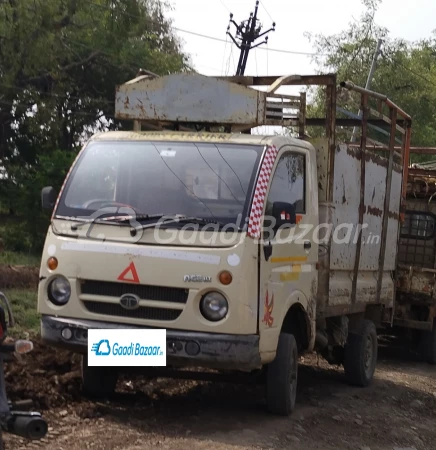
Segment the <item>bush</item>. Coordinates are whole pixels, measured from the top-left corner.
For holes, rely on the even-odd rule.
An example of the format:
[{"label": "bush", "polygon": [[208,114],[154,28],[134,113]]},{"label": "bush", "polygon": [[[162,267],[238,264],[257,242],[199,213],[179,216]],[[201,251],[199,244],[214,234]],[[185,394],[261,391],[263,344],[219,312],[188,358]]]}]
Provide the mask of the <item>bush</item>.
[{"label": "bush", "polygon": [[28,232],[26,223],[20,223],[18,224],[12,224],[2,232],[2,240],[4,249],[14,252],[23,253],[31,253],[33,249],[32,240],[32,235]]},{"label": "bush", "polygon": [[50,212],[41,209],[41,189],[45,186],[52,186],[59,192],[65,177],[75,157],[75,152],[66,152],[57,150],[40,156],[36,164],[23,170],[22,167],[14,166],[8,167],[9,178],[3,185],[3,190],[7,193],[6,198],[13,199],[11,207],[21,220],[21,225],[7,226],[7,231],[3,233],[4,246],[8,250],[22,252],[31,252],[36,254],[41,252],[44,244],[46,234],[50,219]]}]

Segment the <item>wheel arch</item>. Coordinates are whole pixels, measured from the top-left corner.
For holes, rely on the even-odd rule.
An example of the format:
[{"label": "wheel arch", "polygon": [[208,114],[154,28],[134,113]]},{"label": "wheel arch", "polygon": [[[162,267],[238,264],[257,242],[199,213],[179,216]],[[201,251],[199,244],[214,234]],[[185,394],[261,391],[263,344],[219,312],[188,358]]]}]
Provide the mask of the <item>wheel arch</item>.
[{"label": "wheel arch", "polygon": [[308,314],[301,303],[294,303],[289,308],[284,318],[281,328],[281,332],[293,334],[296,340],[299,353],[301,353],[308,349],[310,345],[312,331],[311,322]]}]

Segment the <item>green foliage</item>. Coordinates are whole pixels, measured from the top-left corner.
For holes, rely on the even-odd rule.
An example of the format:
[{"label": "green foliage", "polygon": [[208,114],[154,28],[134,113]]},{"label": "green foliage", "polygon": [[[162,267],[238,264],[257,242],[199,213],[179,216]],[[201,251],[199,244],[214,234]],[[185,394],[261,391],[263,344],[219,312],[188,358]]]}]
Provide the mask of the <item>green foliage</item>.
[{"label": "green foliage", "polygon": [[11,303],[11,307],[16,321],[16,325],[8,330],[10,336],[16,339],[25,338],[27,334],[33,336],[38,334],[40,325],[40,317],[37,311],[37,293],[35,290],[13,289],[5,292]]},{"label": "green foliage", "polygon": [[[308,35],[315,48],[316,52],[323,55],[315,57],[314,61],[318,64],[320,72],[337,72],[339,81],[351,81],[360,86],[365,86],[378,39],[383,39],[382,49],[370,89],[386,95],[399,106],[412,116],[412,146],[436,146],[436,128],[434,124],[436,116],[436,34],[417,42],[412,43],[399,39],[391,39],[387,29],[378,26],[373,19],[380,0],[363,2],[367,8],[360,19],[350,23],[347,29],[340,33],[332,36]],[[339,92],[337,105],[355,113],[359,110],[358,96],[349,95],[345,92]],[[323,105],[321,89],[313,92],[313,102],[308,111],[309,115],[318,116]],[[372,134],[373,139],[381,136]]]},{"label": "green foliage", "polygon": [[10,251],[0,251],[0,265],[19,265],[31,267],[40,267],[40,258],[36,256],[23,253],[18,253]]},{"label": "green foliage", "polygon": [[9,227],[4,230],[1,236],[5,250],[7,250],[11,252],[28,253],[32,250],[32,242],[31,235],[27,229],[27,223],[23,222]]},{"label": "green foliage", "polygon": [[114,119],[115,86],[135,77],[140,67],[158,74],[189,70],[189,61],[165,16],[167,5],[159,0],[7,0],[0,3],[0,211],[19,215],[24,219],[28,235],[24,236],[21,244],[16,238],[18,228],[9,232],[8,240],[11,247],[23,249],[30,238],[33,250],[40,248],[43,235],[34,241],[47,223],[47,216],[40,212],[40,188],[46,185],[60,186],[71,161],[84,141],[96,131],[130,127],[131,123],[122,123]]},{"label": "green foliage", "polygon": [[75,157],[75,153],[58,150],[39,156],[35,164],[30,166],[26,172],[14,165],[10,166],[8,173],[11,181],[7,185],[8,189],[15,194],[12,206],[20,215],[21,221],[10,223],[3,231],[1,235],[5,249],[10,251],[28,253],[41,251],[50,216],[48,212],[41,208],[40,194],[43,187],[50,184],[59,192],[65,177]]}]

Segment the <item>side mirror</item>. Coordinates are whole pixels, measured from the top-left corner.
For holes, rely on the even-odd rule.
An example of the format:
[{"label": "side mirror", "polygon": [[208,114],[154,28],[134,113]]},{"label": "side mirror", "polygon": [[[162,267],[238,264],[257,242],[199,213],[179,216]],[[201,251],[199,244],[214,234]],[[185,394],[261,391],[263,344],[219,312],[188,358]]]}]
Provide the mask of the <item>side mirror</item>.
[{"label": "side mirror", "polygon": [[296,209],[294,205],[289,203],[283,202],[274,202],[272,209],[272,215],[275,219],[276,223],[274,229],[277,230],[284,225],[295,225],[297,221],[296,220]]},{"label": "side mirror", "polygon": [[53,187],[49,186],[50,187],[44,187],[41,192],[42,209],[46,209],[51,210],[54,208],[56,202],[57,196],[55,191]]}]

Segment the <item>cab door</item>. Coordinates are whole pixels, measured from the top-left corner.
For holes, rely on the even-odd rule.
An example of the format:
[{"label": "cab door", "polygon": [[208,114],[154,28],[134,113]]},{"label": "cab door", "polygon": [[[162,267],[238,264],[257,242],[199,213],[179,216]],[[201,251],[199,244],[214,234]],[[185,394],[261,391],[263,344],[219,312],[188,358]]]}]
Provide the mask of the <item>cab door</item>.
[{"label": "cab door", "polygon": [[[259,249],[260,269],[259,292],[260,296],[259,323],[261,353],[275,353],[279,334],[287,312],[294,303],[300,303],[313,319],[315,296],[317,285],[318,239],[318,186],[316,175],[316,155],[313,147],[284,145],[279,151],[272,171],[264,207],[264,222]],[[288,225],[278,233],[271,233],[271,229],[265,229],[271,223],[268,219],[272,212],[276,202],[291,204],[295,210],[296,224]],[[283,211],[282,220],[287,214]]]}]

